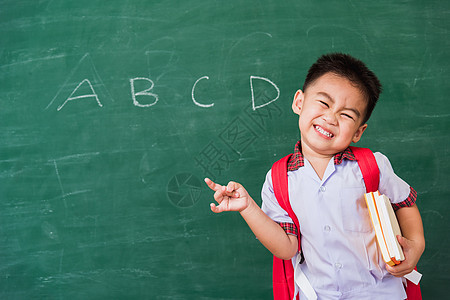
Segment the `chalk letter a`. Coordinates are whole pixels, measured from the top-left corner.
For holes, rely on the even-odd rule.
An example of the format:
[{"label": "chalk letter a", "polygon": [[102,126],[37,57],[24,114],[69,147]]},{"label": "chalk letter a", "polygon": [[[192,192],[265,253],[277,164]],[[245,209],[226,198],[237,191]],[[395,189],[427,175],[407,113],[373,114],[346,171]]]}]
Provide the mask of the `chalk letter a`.
[{"label": "chalk letter a", "polygon": [[[95,91],[94,90],[92,85],[88,79],[85,79],[79,83],[78,86],[74,89],[70,95],[63,104],[58,107],[57,110],[59,111],[70,101],[71,101],[84,98],[89,98],[94,97],[98,105],[101,107],[103,106],[99,100],[99,99]],[[92,94],[88,94],[72,97],[74,94],[85,82],[89,85],[89,87],[92,92]]]}]

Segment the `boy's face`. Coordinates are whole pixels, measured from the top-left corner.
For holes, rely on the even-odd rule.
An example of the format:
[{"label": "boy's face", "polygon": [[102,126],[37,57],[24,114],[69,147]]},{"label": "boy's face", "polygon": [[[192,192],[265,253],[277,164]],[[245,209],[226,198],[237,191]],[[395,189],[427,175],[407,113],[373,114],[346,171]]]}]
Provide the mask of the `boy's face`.
[{"label": "boy's face", "polygon": [[304,93],[300,90],[296,93],[292,107],[295,113],[299,115],[299,127],[301,135],[302,149],[304,154],[332,156],[346,149],[352,142],[356,143],[360,139],[362,134],[366,128],[368,124],[361,124],[366,110],[366,101],[360,89],[354,85],[347,79],[331,73],[326,73],[306,88]]}]

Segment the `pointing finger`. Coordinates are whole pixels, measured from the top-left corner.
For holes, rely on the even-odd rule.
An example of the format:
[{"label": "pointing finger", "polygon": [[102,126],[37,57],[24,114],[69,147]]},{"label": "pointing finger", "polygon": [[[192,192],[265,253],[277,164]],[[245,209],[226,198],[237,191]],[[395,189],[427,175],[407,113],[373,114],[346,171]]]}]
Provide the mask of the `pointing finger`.
[{"label": "pointing finger", "polygon": [[217,184],[208,178],[205,178],[204,180],[205,182],[211,190],[216,191],[220,190],[222,187],[221,185]]}]

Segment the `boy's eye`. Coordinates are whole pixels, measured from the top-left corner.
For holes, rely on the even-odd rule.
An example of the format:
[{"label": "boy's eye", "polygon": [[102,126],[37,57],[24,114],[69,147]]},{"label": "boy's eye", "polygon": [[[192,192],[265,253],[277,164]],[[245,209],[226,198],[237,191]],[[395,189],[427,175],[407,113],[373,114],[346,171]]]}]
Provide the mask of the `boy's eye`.
[{"label": "boy's eye", "polygon": [[351,115],[344,113],[341,115],[344,116],[344,117],[349,119],[354,120],[354,119]]},{"label": "boy's eye", "polygon": [[323,105],[323,106],[328,108],[329,106],[326,102],[319,100],[318,100],[321,105]]}]

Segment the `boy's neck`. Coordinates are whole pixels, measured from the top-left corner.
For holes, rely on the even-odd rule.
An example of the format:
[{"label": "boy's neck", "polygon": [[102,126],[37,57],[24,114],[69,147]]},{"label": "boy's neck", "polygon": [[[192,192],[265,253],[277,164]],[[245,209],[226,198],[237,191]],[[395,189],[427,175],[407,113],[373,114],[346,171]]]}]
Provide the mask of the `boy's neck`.
[{"label": "boy's neck", "polygon": [[327,167],[329,162],[334,156],[336,154],[324,154],[318,153],[310,149],[306,146],[302,144],[302,153],[304,157],[305,158],[309,161],[311,165],[320,179],[322,180]]}]

